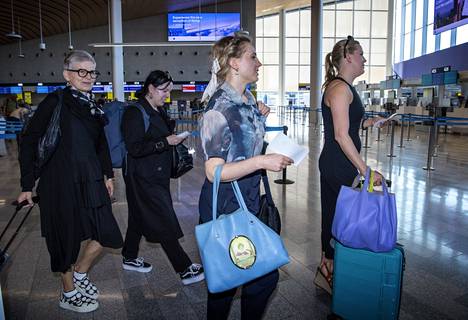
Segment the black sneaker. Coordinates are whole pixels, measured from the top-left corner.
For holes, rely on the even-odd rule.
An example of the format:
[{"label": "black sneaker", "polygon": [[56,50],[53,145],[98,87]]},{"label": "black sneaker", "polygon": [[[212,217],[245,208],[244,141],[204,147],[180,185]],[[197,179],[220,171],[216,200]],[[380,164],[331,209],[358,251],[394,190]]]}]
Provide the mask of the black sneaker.
[{"label": "black sneaker", "polygon": [[87,273],[83,279],[79,280],[73,276],[73,280],[75,287],[80,293],[89,298],[94,299],[94,300],[98,298],[99,292],[97,288],[89,279]]},{"label": "black sneaker", "polygon": [[193,264],[189,266],[186,270],[180,273],[179,273],[183,284],[186,285],[192,284],[198,282],[199,282],[205,279],[202,265],[194,263]]},{"label": "black sneaker", "polygon": [[123,258],[123,264],[122,262],[123,269],[131,271],[135,271],[139,272],[146,273],[150,272],[152,269],[152,265],[144,261],[144,258],[140,257],[139,258],[133,259],[129,259]]},{"label": "black sneaker", "polygon": [[76,294],[70,297],[66,297],[62,292],[59,303],[59,305],[61,308],[81,313],[91,312],[96,310],[99,306],[99,303],[94,299],[85,296],[77,290]]}]

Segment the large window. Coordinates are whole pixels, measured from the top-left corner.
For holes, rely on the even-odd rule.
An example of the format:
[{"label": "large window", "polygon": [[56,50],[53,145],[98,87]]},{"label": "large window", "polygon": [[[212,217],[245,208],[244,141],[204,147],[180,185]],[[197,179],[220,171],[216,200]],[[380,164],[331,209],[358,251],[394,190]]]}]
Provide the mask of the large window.
[{"label": "large window", "polygon": [[[371,1],[369,0],[356,0],[338,3],[324,4],[323,19],[323,30],[322,59],[324,59],[327,53],[331,52],[335,43],[349,35],[353,35],[355,39],[359,41],[363,49],[365,58],[367,59],[365,73],[356,80],[364,80],[369,83],[377,83],[385,79],[386,73],[387,49],[387,40],[388,0]],[[322,75],[324,78],[325,73],[324,66],[322,66]]]},{"label": "large window", "polygon": [[279,88],[279,22],[279,14],[256,18],[256,50],[258,58],[263,65],[259,71],[259,79],[257,83],[257,87],[258,99],[263,101],[271,105],[277,104]]}]

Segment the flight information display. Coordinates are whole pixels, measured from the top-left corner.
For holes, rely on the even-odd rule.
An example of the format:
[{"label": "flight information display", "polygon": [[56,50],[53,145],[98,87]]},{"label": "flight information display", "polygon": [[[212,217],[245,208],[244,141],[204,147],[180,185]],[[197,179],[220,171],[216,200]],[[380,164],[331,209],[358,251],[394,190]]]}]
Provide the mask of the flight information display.
[{"label": "flight information display", "polygon": [[240,13],[235,13],[168,13],[168,41],[215,41],[225,36],[232,35],[237,31],[240,30]]},{"label": "flight information display", "polygon": [[447,30],[449,30],[468,23],[468,0],[435,0],[434,7],[434,34],[437,34]]}]

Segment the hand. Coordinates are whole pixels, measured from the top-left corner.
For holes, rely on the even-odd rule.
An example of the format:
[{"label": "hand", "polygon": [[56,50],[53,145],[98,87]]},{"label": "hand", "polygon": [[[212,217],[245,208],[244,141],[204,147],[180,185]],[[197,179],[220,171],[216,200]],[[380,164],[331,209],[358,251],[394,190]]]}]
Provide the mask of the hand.
[{"label": "hand", "polygon": [[182,142],[185,138],[178,137],[178,136],[173,134],[171,135],[166,137],[166,139],[169,145],[177,145]]},{"label": "hand", "polygon": [[27,200],[28,204],[27,206],[29,207],[33,205],[32,194],[32,192],[21,192],[17,199],[18,205],[22,203],[23,201]]},{"label": "hand", "polygon": [[374,177],[373,182],[374,186],[378,186],[382,185],[382,183],[383,179],[384,179],[382,174],[377,171],[374,170]]},{"label": "hand", "polygon": [[111,179],[107,179],[105,182],[105,185],[108,191],[109,196],[112,197],[113,195],[114,189],[114,185],[112,177]]},{"label": "hand", "polygon": [[379,128],[386,127],[389,123],[389,121],[382,121],[383,120],[387,119],[379,116],[376,116],[376,117],[368,119],[367,121],[369,121],[368,126],[368,127],[373,126],[375,126],[377,122],[381,121],[377,126]]},{"label": "hand", "polygon": [[259,110],[262,115],[266,117],[269,115],[271,109],[262,102],[260,101],[258,101],[257,104]]},{"label": "hand", "polygon": [[277,172],[280,171],[293,163],[293,160],[286,156],[280,154],[272,153],[274,154],[269,154],[261,156],[262,157],[261,168],[268,170]]}]

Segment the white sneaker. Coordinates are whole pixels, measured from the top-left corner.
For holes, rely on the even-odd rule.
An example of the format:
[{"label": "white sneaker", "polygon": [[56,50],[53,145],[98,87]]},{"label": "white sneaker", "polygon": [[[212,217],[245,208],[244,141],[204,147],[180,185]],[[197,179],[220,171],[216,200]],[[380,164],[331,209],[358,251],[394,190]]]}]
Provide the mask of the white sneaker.
[{"label": "white sneaker", "polygon": [[90,280],[87,274],[81,280],[77,279],[78,278],[73,277],[73,281],[76,289],[82,294],[87,297],[95,300],[98,298],[99,292],[97,288]]},{"label": "white sneaker", "polygon": [[74,295],[70,297],[66,297],[62,291],[61,297],[59,302],[59,306],[64,309],[70,310],[76,312],[83,313],[95,311],[99,307],[99,303],[94,299],[84,296],[81,292],[77,291]]},{"label": "white sneaker", "polygon": [[193,264],[189,266],[186,270],[180,273],[179,273],[183,284],[186,285],[192,284],[198,282],[199,282],[205,279],[204,275],[204,271],[202,265],[194,263]]},{"label": "white sneaker", "polygon": [[122,262],[123,269],[130,271],[135,271],[139,272],[146,273],[150,272],[152,269],[152,265],[144,261],[144,258],[140,257],[139,258],[133,259],[129,259],[123,258],[123,264]]}]

